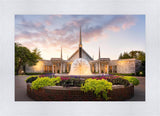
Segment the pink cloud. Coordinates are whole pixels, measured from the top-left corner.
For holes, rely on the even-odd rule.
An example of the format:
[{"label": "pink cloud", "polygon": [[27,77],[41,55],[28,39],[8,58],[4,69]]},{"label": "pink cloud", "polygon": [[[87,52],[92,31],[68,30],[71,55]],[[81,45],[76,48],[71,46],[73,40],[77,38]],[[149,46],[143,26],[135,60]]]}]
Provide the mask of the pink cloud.
[{"label": "pink cloud", "polygon": [[113,31],[116,32],[120,31],[121,29],[125,30],[130,28],[130,27],[135,25],[136,21],[136,19],[132,16],[128,15],[126,16],[122,16],[116,17],[110,21],[108,25],[105,26],[108,28],[108,29]]},{"label": "pink cloud", "polygon": [[56,29],[58,30],[54,30],[52,33],[57,35],[61,35],[61,36],[66,34],[67,32],[67,30],[62,30]]},{"label": "pink cloud", "polygon": [[126,22],[128,23],[124,23],[122,26],[122,29],[125,30],[129,28],[134,25],[135,25],[135,22]]},{"label": "pink cloud", "polygon": [[121,28],[117,26],[109,26],[106,28],[114,32],[117,32],[121,30]]},{"label": "pink cloud", "polygon": [[45,23],[47,26],[51,26],[52,22],[51,24],[51,21],[46,20]]}]

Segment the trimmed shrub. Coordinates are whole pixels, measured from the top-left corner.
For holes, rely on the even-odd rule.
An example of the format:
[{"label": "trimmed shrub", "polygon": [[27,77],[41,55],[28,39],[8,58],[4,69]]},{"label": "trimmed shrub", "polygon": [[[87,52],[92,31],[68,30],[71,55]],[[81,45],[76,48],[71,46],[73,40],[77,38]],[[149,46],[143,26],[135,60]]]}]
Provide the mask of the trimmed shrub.
[{"label": "trimmed shrub", "polygon": [[110,73],[110,74],[123,76],[135,76],[135,73]]},{"label": "trimmed shrub", "polygon": [[27,77],[26,81],[25,79],[26,83],[31,83],[37,79],[39,77],[37,76],[31,76]]},{"label": "trimmed shrub", "polygon": [[39,75],[46,74],[48,73],[24,73],[27,75]]},{"label": "trimmed shrub", "polygon": [[84,80],[82,80],[78,78],[71,78],[63,80],[61,78],[61,82],[56,85],[59,85],[65,87],[81,87],[81,84],[84,84]]},{"label": "trimmed shrub", "polygon": [[125,77],[120,77],[129,81],[129,83],[131,83],[136,86],[137,85],[139,85],[139,81],[136,77],[128,76],[123,76]]},{"label": "trimmed shrub", "polygon": [[93,93],[96,94],[97,97],[102,97],[106,99],[107,101],[108,99],[108,95],[107,97],[108,90],[112,90],[112,83],[107,81],[108,80],[101,79],[103,80],[90,79],[86,79],[84,84],[81,85],[81,90],[85,92],[91,91],[95,92]]},{"label": "trimmed shrub", "polygon": [[36,89],[36,90],[42,87],[49,86],[54,86],[61,81],[60,77],[54,78],[44,77],[42,78],[38,78],[34,81],[32,82],[31,89]]},{"label": "trimmed shrub", "polygon": [[106,79],[114,85],[122,85],[126,86],[130,85],[129,81],[125,79],[121,78],[117,78],[113,79]]}]

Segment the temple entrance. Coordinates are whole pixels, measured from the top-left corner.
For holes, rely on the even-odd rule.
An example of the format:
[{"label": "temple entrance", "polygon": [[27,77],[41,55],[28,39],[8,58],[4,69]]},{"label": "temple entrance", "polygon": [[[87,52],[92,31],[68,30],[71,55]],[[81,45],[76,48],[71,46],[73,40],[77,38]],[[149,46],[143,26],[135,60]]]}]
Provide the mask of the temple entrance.
[{"label": "temple entrance", "polygon": [[108,73],[108,69],[106,64],[105,67],[105,73]]}]

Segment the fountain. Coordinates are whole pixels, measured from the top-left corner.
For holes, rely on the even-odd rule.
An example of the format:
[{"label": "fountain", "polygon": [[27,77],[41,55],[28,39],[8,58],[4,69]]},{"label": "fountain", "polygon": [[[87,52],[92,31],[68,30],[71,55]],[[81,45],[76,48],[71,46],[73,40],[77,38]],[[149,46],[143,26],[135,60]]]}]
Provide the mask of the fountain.
[{"label": "fountain", "polygon": [[69,75],[91,75],[92,73],[91,72],[90,65],[87,60],[86,60],[82,58],[79,58],[75,60],[74,61],[71,66],[71,69]]}]

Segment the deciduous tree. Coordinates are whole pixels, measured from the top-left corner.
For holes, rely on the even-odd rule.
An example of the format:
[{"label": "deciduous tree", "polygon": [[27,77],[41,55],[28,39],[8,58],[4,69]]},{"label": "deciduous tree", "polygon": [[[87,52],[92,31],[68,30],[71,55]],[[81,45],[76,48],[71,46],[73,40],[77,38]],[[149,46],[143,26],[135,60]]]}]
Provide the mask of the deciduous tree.
[{"label": "deciduous tree", "polygon": [[42,59],[40,55],[40,50],[39,52],[37,48],[32,51],[32,52],[27,48],[18,43],[15,43],[15,74],[19,74],[20,69],[23,68],[24,72],[25,70],[25,66],[27,63],[30,67],[31,66],[35,65],[38,61],[40,59]]}]

